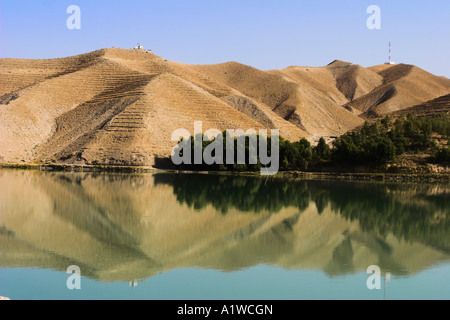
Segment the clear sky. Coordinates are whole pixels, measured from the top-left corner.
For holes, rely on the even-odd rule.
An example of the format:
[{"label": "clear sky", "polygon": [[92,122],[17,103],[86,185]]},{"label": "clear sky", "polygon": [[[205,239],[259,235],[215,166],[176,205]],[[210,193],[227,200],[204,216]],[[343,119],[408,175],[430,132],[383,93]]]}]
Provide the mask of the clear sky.
[{"label": "clear sky", "polygon": [[[33,58],[51,58],[69,56],[108,47],[132,48],[139,42],[147,49],[166,59],[191,64],[205,64],[237,61],[263,70],[283,68],[291,65],[310,66],[323,66],[336,59],[352,62],[366,67],[383,63],[388,59],[388,42],[392,42],[392,61],[416,65],[432,73],[450,78],[450,0],[401,1],[397,0],[372,1],[360,0],[298,0],[176,0],[118,0],[114,1],[98,0],[80,1],[50,0],[44,1],[0,0],[0,57]],[[66,22],[70,15],[66,11],[69,5],[78,5],[81,11],[80,29],[68,30]],[[366,12],[369,5],[377,5],[380,9],[380,29],[369,29],[365,23],[371,15]]]}]

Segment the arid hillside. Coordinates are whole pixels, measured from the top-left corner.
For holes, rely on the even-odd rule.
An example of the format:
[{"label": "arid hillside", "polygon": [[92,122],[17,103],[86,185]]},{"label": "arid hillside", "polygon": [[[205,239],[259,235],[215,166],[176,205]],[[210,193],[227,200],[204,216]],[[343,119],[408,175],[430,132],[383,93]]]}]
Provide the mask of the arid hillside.
[{"label": "arid hillside", "polygon": [[427,102],[428,101],[450,93],[450,80],[444,77],[436,76],[412,65],[399,64],[395,65],[376,66],[368,69],[375,71],[382,77],[382,84],[369,93],[354,100],[347,104],[346,107],[351,107],[363,112],[362,116],[366,118],[372,118],[388,114]]},{"label": "arid hillside", "polygon": [[56,59],[0,59],[0,163],[40,163],[44,162],[63,163],[153,166],[156,157],[168,157],[176,143],[170,139],[174,129],[185,128],[193,134],[194,121],[202,121],[203,131],[210,129],[279,129],[282,136],[292,141],[305,137],[314,142],[318,136],[338,136],[362,124],[365,118],[405,109],[450,93],[450,80],[430,74],[419,68],[407,65],[379,66],[368,68],[337,60],[324,67],[301,67],[293,66],[280,70],[264,71],[235,62],[212,65],[189,65],[165,60],[149,51],[108,48],[76,56]]},{"label": "arid hillside", "polygon": [[410,113],[414,113],[420,116],[426,116],[435,114],[444,113],[450,112],[450,93],[439,97],[435,99],[427,101],[424,103],[417,105],[404,109],[398,111],[393,113],[394,116],[404,115]]}]

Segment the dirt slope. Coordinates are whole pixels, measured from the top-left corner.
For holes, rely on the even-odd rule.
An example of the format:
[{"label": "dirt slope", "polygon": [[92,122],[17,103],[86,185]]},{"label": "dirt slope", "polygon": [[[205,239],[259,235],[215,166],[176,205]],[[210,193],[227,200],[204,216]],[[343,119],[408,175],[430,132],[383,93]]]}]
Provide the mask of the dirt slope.
[{"label": "dirt slope", "polygon": [[[325,87],[321,90],[317,87],[330,82],[320,79],[322,68],[317,68],[317,72],[311,76],[302,73],[301,68],[293,67],[281,70],[263,71],[235,62],[213,65],[192,66],[197,70],[219,82],[224,83],[252,99],[266,106],[283,119],[306,131],[310,135],[339,135],[361,123],[361,119],[339,106],[347,101],[335,88]],[[334,91],[334,97],[327,94]],[[319,76],[314,82],[308,81]]]},{"label": "dirt slope", "polygon": [[382,84],[383,78],[376,73],[359,65],[357,65],[336,60],[328,65],[327,68],[330,69],[332,74],[336,81],[336,86],[344,95],[349,101],[353,100],[370,92],[377,87]]},{"label": "dirt slope", "polygon": [[430,74],[414,66],[402,65],[367,68],[337,60],[324,67],[302,67],[294,66],[279,70],[264,71],[235,62],[210,65],[189,65],[165,60],[149,51],[109,48],[71,57],[39,60],[27,59],[0,59],[0,162],[19,163],[41,162],[102,164],[153,165],[156,157],[168,157],[176,143],[171,140],[172,131],[183,127],[193,133],[193,121],[203,121],[203,129],[279,129],[282,136],[292,141],[305,137],[315,142],[318,136],[338,136],[361,124],[366,116],[387,113],[416,105],[450,92],[450,80]]},{"label": "dirt slope", "polygon": [[405,115],[409,113],[414,113],[420,116],[426,116],[450,112],[450,93],[437,98],[425,102],[425,103],[401,110],[393,113],[394,116],[401,115]]},{"label": "dirt slope", "polygon": [[[235,109],[220,99],[176,74],[163,59],[145,51],[114,49],[104,49],[88,55],[46,61],[6,59],[1,60],[2,95],[1,100],[1,152],[2,162],[23,162],[52,160],[70,162],[93,162],[115,164],[140,164],[151,165],[154,153],[169,155],[174,143],[170,141],[171,133],[178,128],[192,129],[194,120],[203,120],[204,129],[215,128],[221,130],[238,127],[260,129],[263,125]],[[21,81],[16,81],[15,75],[27,74]],[[296,138],[305,134],[298,130]]]},{"label": "dirt slope", "polygon": [[383,84],[379,86],[367,94],[356,99],[346,105],[359,110],[364,113],[362,116],[367,118],[380,116],[411,107],[425,102],[446,94],[450,93],[450,80],[446,78],[433,75],[413,65],[399,64],[383,68],[377,67],[371,70],[377,70],[379,75],[383,78]]}]

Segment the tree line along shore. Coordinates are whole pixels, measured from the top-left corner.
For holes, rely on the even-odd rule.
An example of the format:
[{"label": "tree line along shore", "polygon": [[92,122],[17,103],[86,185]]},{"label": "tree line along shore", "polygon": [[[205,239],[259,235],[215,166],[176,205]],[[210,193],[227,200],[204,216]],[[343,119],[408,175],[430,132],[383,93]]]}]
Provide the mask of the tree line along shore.
[{"label": "tree line along shore", "polygon": [[[412,113],[393,119],[389,116],[369,122],[367,120],[362,126],[339,137],[328,145],[322,136],[316,145],[312,146],[310,142],[304,138],[294,142],[279,138],[279,171],[342,172],[376,172],[407,173],[408,169],[427,168],[440,168],[442,170],[429,173],[445,173],[450,163],[450,149],[449,145],[450,127],[450,115],[446,113],[423,117],[422,118]],[[175,166],[177,169],[199,171],[223,171],[246,172],[260,171],[261,167],[260,159],[255,163],[249,163],[251,145],[249,136],[245,141],[245,163],[237,163],[227,164],[225,160],[220,164],[194,163],[194,137],[191,137],[192,159],[191,164],[182,164]],[[399,162],[403,158],[410,160],[406,167]],[[214,141],[203,141],[202,152],[208,145]],[[409,173],[428,173],[424,170],[409,171]],[[224,138],[223,148],[223,155],[226,150],[226,138]],[[237,145],[235,142],[234,147],[235,158],[237,153]]]}]

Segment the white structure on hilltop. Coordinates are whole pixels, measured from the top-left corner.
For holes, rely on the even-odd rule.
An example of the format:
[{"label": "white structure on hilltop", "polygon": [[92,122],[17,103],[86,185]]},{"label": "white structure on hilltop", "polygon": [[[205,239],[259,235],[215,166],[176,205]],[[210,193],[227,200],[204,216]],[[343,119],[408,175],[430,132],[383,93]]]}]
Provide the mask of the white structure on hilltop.
[{"label": "white structure on hilltop", "polygon": [[391,61],[391,42],[389,42],[389,55],[388,62],[385,62],[385,64],[395,64],[395,62]]},{"label": "white structure on hilltop", "polygon": [[140,43],[138,43],[137,46],[134,47],[134,49],[140,50],[144,50],[144,48],[141,44],[140,46]]}]

